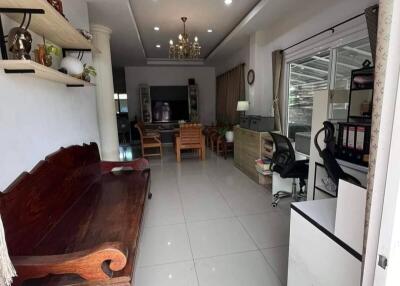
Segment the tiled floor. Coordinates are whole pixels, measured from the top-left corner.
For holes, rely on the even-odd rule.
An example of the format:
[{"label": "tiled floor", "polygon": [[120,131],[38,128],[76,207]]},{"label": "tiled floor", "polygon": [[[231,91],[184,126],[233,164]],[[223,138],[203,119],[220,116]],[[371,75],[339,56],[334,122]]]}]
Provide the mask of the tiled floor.
[{"label": "tiled floor", "polygon": [[289,228],[289,210],[285,202],[276,209],[271,208],[271,194],[255,183],[234,167],[232,159],[225,160],[208,152],[207,160],[202,162],[191,158],[183,159],[180,164],[176,164],[173,151],[168,149],[163,160],[151,159],[153,199],[147,203],[143,231],[140,244],[135,286],[286,286]]}]

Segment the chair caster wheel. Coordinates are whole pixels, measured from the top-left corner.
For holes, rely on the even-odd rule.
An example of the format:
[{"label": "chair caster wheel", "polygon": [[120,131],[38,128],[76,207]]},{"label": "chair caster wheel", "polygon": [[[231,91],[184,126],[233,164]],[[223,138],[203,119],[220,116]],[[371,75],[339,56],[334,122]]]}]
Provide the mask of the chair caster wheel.
[{"label": "chair caster wheel", "polygon": [[274,199],[278,199],[279,197],[279,195],[278,194],[274,194],[273,197]]},{"label": "chair caster wheel", "polygon": [[272,203],[272,206],[273,208],[277,208],[278,204],[276,203]]},{"label": "chair caster wheel", "polygon": [[148,195],[148,199],[151,200],[153,195],[151,194],[153,193],[149,193]]}]

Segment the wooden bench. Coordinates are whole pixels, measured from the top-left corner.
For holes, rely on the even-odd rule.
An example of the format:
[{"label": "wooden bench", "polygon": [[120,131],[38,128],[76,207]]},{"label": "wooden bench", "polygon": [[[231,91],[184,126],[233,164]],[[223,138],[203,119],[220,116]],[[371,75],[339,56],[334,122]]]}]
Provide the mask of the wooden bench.
[{"label": "wooden bench", "polygon": [[[101,162],[97,145],[93,142],[91,145],[75,146],[61,149],[36,165],[32,171],[23,173],[0,197],[0,212],[3,219],[9,251],[18,276],[12,285],[132,285],[133,275],[141,224],[146,198],[150,197],[149,188],[150,174],[148,162],[144,159],[128,162]],[[130,167],[131,171],[111,172],[112,168],[121,166]]]}]

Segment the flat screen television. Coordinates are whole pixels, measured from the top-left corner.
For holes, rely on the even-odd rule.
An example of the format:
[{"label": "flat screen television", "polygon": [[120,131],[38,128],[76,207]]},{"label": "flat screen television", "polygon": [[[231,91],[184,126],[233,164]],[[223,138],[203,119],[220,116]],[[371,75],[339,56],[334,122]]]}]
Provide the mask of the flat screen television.
[{"label": "flat screen television", "polygon": [[150,91],[152,104],[153,122],[172,122],[182,120],[189,120],[188,93],[188,86],[151,86]]}]

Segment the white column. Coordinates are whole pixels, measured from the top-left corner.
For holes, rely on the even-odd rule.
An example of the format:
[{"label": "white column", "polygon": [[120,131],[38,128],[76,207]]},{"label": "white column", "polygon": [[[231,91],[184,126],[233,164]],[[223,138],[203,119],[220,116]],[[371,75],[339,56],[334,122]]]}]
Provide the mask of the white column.
[{"label": "white column", "polygon": [[99,49],[100,53],[94,53],[93,58],[93,64],[97,71],[96,84],[97,108],[97,114],[99,126],[101,155],[103,160],[114,161],[119,161],[119,148],[117,124],[116,113],[114,101],[114,92],[110,43],[110,38],[112,30],[107,27],[100,25],[91,25],[91,33],[93,34],[93,38],[92,42],[95,47]]}]

